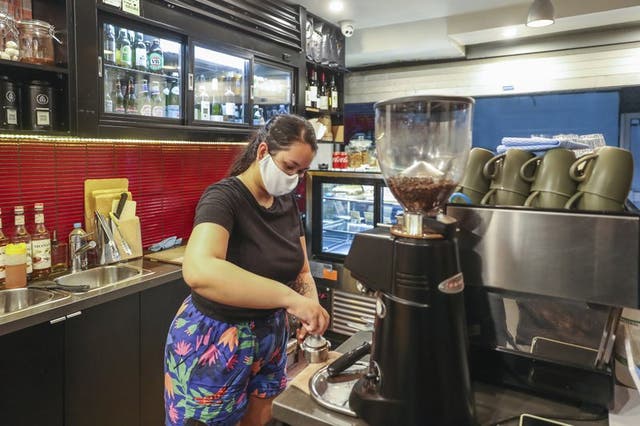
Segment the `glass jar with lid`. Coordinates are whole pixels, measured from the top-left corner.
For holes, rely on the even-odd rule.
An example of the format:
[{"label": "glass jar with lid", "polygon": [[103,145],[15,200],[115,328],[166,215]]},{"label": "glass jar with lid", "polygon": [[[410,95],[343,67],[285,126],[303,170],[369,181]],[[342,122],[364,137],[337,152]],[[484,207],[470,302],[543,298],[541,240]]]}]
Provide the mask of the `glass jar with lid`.
[{"label": "glass jar with lid", "polygon": [[18,27],[20,38],[20,60],[27,63],[53,65],[55,60],[54,48],[53,41],[61,42],[56,38],[54,26],[45,21],[37,20],[25,20],[19,22]]},{"label": "glass jar with lid", "polygon": [[20,57],[18,28],[17,28],[16,23],[12,17],[3,13],[0,13],[0,59],[18,61]]}]

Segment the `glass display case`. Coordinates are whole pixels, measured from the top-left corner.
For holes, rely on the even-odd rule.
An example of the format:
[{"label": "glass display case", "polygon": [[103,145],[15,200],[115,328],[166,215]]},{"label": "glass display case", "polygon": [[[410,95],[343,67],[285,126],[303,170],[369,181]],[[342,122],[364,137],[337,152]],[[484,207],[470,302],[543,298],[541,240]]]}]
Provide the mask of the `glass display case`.
[{"label": "glass display case", "polygon": [[182,95],[183,42],[177,39],[171,39],[149,31],[142,31],[133,24],[117,25],[113,22],[105,21],[102,25],[102,48],[103,80],[104,86],[102,111],[106,114],[119,114],[140,117],[144,116],[180,119],[184,117]]},{"label": "glass display case", "polygon": [[247,123],[248,91],[246,82],[249,70],[249,59],[194,45],[194,71],[195,85],[193,93],[194,99],[194,122],[207,122],[211,121],[243,124]]},{"label": "glass display case", "polygon": [[354,235],[380,224],[395,224],[395,215],[402,209],[386,186],[381,174],[371,173],[319,171],[309,171],[307,178],[307,237],[310,241],[312,258],[330,260],[342,261],[349,251]]},{"label": "glass display case", "polygon": [[292,110],[293,69],[281,67],[257,60],[255,60],[253,67],[253,103],[251,120],[253,125],[258,126],[262,125],[268,120],[277,115],[290,113]]}]

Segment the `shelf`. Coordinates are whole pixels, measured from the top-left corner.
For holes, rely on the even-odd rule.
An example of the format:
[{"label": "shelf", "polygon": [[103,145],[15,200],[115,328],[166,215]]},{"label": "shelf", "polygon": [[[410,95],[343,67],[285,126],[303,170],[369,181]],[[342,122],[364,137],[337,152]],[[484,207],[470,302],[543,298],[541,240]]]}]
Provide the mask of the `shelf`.
[{"label": "shelf", "polygon": [[181,79],[180,76],[176,77],[164,74],[159,73],[155,73],[148,71],[144,71],[131,68],[123,67],[111,64],[105,63],[104,65],[105,69],[111,69],[131,73],[142,74],[151,76],[155,76],[159,78],[173,80],[177,81]]},{"label": "shelf", "polygon": [[4,60],[0,59],[0,67],[6,67],[13,68],[17,71],[18,70],[25,70],[25,69],[57,74],[65,74],[65,75],[69,73],[68,69],[64,67],[53,66],[49,65],[45,65],[33,64],[22,62],[8,60]]},{"label": "shelf", "polygon": [[305,112],[310,113],[326,114],[335,115],[342,115],[342,111],[338,110],[334,111],[325,110],[321,110],[317,108],[307,107],[305,107]]}]

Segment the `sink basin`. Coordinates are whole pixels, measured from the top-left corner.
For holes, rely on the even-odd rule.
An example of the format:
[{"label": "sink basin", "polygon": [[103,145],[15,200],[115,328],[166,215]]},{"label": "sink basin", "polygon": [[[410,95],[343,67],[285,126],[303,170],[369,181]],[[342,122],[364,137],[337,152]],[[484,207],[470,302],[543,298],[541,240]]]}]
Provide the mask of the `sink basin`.
[{"label": "sink basin", "polygon": [[69,297],[70,296],[57,293],[46,289],[26,288],[18,288],[16,289],[10,289],[0,290],[0,317],[6,315],[43,305]]},{"label": "sink basin", "polygon": [[70,274],[56,278],[54,281],[61,286],[67,287],[82,286],[89,286],[89,291],[120,283],[130,279],[142,276],[146,271],[142,269],[126,265],[106,265]]}]

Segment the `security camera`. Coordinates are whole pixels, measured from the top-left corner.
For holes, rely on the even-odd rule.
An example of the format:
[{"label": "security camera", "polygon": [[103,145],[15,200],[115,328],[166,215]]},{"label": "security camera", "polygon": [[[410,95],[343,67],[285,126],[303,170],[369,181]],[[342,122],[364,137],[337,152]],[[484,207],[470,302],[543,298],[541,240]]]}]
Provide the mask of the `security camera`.
[{"label": "security camera", "polygon": [[342,34],[346,37],[351,37],[353,34],[355,30],[354,22],[349,20],[344,20],[346,21],[341,21],[339,22],[341,29]]}]

